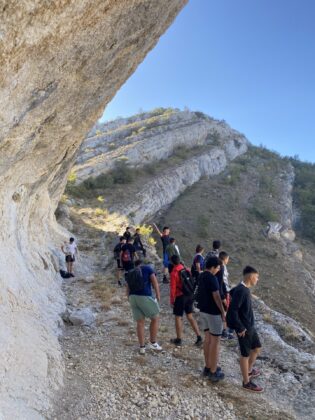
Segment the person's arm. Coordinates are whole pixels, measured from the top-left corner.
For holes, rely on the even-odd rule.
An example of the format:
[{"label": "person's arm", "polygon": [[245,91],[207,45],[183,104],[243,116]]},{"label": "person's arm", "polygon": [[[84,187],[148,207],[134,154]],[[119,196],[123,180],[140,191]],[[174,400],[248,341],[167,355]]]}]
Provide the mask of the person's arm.
[{"label": "person's arm", "polygon": [[66,252],[64,250],[64,245],[61,245],[61,249],[64,254],[66,254]]},{"label": "person's arm", "polygon": [[129,298],[130,290],[128,285],[126,282],[126,296],[128,300]]},{"label": "person's arm", "polygon": [[212,292],[213,298],[216,304],[220,310],[223,322],[224,320],[225,322],[225,311],[222,302],[220,294],[218,290]]},{"label": "person's arm", "polygon": [[176,292],[176,274],[172,269],[170,276],[170,304],[173,305],[174,305]]},{"label": "person's arm", "polygon": [[246,332],[246,328],[245,327],[241,321],[239,315],[239,310],[243,303],[244,296],[234,292],[232,298],[229,309],[229,313],[231,314],[231,320],[235,330],[240,337],[244,336]]},{"label": "person's arm", "polygon": [[155,274],[153,272],[150,276],[150,280],[155,292],[156,298],[159,303],[160,301],[160,291],[158,282]]},{"label": "person's arm", "polygon": [[122,257],[123,251],[121,248],[120,255],[120,262],[122,266]]},{"label": "person's arm", "polygon": [[155,223],[152,224],[156,231],[160,236],[163,236],[162,232],[161,232]]}]

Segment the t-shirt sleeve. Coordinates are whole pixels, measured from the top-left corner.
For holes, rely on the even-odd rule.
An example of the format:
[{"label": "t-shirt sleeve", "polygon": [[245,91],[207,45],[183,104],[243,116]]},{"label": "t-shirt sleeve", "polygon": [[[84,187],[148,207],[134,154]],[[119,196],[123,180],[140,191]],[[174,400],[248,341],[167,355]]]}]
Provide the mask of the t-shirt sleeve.
[{"label": "t-shirt sleeve", "polygon": [[150,278],[152,274],[155,274],[154,269],[153,271],[152,267],[148,266],[146,268],[148,277]]},{"label": "t-shirt sleeve", "polygon": [[202,262],[202,258],[201,255],[197,255],[195,259],[195,263],[199,263],[201,266]]},{"label": "t-shirt sleeve", "polygon": [[211,292],[214,292],[219,291],[219,283],[216,277],[213,280],[212,282],[211,280],[210,287]]}]

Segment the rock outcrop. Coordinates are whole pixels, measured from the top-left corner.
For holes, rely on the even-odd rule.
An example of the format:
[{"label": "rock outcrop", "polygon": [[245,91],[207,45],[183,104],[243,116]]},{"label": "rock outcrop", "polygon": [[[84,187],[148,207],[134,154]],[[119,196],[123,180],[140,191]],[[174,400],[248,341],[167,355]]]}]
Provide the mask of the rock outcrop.
[{"label": "rock outcrop", "polygon": [[1,3],[0,60],[1,101],[0,106],[0,189],[1,241],[0,245],[1,287],[1,390],[0,412],[3,418],[41,418],[40,410],[48,404],[47,393],[62,382],[62,365],[57,337],[58,313],[62,311],[63,303],[57,272],[58,260],[55,250],[65,232],[56,226],[54,213],[81,142],[121,85],[136,68],[185,4],[187,0],[136,0],[129,2],[118,0],[79,0],[43,2],[39,0],[25,2],[6,0]]}]

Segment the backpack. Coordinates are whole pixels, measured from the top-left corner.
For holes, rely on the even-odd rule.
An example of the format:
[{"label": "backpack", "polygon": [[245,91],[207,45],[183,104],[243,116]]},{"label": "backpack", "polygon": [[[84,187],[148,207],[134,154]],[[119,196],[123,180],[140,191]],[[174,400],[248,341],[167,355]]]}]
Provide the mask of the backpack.
[{"label": "backpack", "polygon": [[205,260],[205,264],[206,262],[209,258],[216,257],[218,258],[219,252],[214,250],[209,251],[206,255]]},{"label": "backpack", "polygon": [[114,253],[114,259],[120,259],[121,245],[119,242],[115,247],[113,251]]},{"label": "backpack", "polygon": [[123,262],[131,262],[131,255],[129,249],[125,249],[122,254],[122,257],[121,258]]},{"label": "backpack", "polygon": [[180,269],[179,274],[180,278],[182,282],[182,289],[184,296],[193,296],[195,288],[195,283],[193,278],[190,272],[187,268],[185,268],[181,270]]},{"label": "backpack", "polygon": [[62,278],[69,278],[71,277],[70,273],[67,272],[61,269],[59,270],[61,271],[59,271]]},{"label": "backpack", "polygon": [[129,288],[130,294],[139,292],[143,291],[144,287],[144,279],[143,277],[141,268],[137,267],[127,272],[126,276],[126,280]]}]

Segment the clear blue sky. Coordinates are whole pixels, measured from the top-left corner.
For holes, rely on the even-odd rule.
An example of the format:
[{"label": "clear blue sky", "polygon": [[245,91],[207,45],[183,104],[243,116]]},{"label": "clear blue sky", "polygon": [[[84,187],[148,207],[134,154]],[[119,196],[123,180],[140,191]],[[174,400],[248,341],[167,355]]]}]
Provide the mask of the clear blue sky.
[{"label": "clear blue sky", "polygon": [[112,119],[118,116],[128,116],[143,110],[149,110],[161,106],[182,108],[186,106],[192,110],[202,111],[216,118],[225,119],[232,127],[242,131],[253,144],[262,144],[285,155],[299,155],[301,159],[315,162],[315,0],[190,0],[171,27],[161,38],[158,44],[116,95],[105,111],[102,120]]}]

